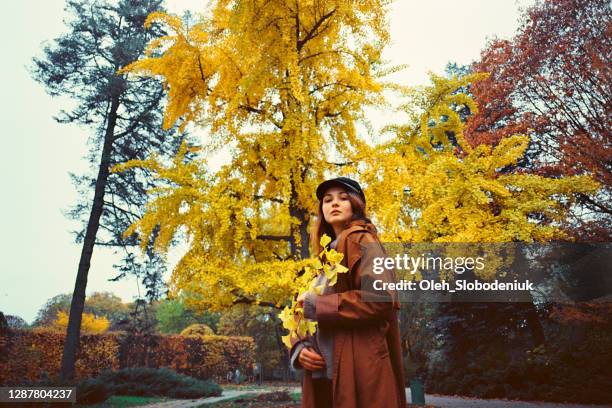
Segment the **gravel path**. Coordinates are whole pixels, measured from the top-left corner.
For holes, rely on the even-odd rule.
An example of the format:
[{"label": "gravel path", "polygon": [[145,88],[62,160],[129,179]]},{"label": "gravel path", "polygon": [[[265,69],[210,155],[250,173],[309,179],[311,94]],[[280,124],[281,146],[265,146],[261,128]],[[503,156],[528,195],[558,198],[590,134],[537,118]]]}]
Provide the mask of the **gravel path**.
[{"label": "gravel path", "polygon": [[211,403],[220,402],[229,399],[249,394],[259,394],[273,392],[281,390],[288,390],[288,392],[300,392],[300,387],[266,387],[262,388],[257,388],[241,390],[229,389],[231,390],[223,390],[222,395],[218,397],[211,397],[198,399],[184,400],[186,399],[176,400],[171,400],[159,403],[150,404],[139,407],[142,408],[189,408],[196,407],[205,403]]},{"label": "gravel path", "polygon": [[[425,399],[427,404],[442,408],[577,408],[612,407],[612,405],[568,404],[562,403],[540,402],[533,402],[493,399],[477,399],[455,396],[428,395],[427,394]],[[244,395],[258,393],[258,394],[282,390],[286,390],[291,393],[301,391],[300,387],[265,387],[240,390],[232,389],[223,391],[222,396],[190,400],[174,400],[142,406],[140,408],[191,408],[196,407],[205,403],[213,403]],[[407,401],[410,402],[410,390],[406,389]]]},{"label": "gravel path", "polygon": [[243,390],[224,390],[221,397],[211,397],[199,399],[193,399],[189,400],[183,399],[177,400],[173,400],[141,406],[141,408],[189,408],[198,406],[204,403],[212,403],[217,402],[247,394],[253,393],[253,391]]}]

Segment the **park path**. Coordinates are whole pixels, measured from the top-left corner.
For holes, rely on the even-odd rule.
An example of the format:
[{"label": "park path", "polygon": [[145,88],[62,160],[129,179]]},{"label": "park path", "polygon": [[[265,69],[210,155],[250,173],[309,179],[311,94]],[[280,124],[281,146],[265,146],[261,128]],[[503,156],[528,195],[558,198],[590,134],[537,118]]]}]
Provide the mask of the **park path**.
[{"label": "park path", "polygon": [[[565,403],[543,402],[535,402],[497,399],[479,399],[455,396],[429,395],[425,397],[426,404],[434,406],[438,408],[589,408],[612,407],[611,405],[601,405],[581,404]],[[410,401],[410,392],[407,388],[408,401]]]},{"label": "park path", "polygon": [[218,402],[249,394],[256,394],[269,393],[282,390],[286,390],[290,393],[297,392],[301,392],[301,387],[284,387],[280,386],[276,387],[267,386],[267,387],[256,388],[240,390],[232,389],[224,389],[221,396],[187,400],[183,399],[179,400],[172,400],[140,406],[139,408],[191,408],[206,404]]},{"label": "park path", "polygon": [[[545,402],[535,402],[519,401],[496,399],[477,399],[455,396],[428,395],[426,397],[426,404],[434,406],[438,408],[589,408],[612,407],[612,405],[599,405]],[[139,408],[193,408],[203,404],[218,402],[248,394],[273,392],[282,390],[286,390],[290,393],[301,392],[301,387],[272,387],[268,386],[266,387],[238,390],[234,389],[224,390],[222,396],[188,400],[173,400],[142,406]],[[406,395],[410,403],[410,390],[406,388]]]}]

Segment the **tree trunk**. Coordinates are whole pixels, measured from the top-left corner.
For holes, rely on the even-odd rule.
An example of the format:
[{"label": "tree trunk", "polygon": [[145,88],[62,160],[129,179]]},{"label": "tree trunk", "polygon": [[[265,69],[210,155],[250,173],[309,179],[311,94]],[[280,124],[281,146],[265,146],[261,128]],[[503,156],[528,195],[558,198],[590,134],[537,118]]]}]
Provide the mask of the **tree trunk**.
[{"label": "tree trunk", "polygon": [[295,238],[296,227],[292,223],[290,230],[290,236],[289,240],[292,257],[295,259],[305,259],[309,258],[309,236],[307,230],[308,222],[306,216],[307,212],[303,209],[297,206],[297,193],[294,181],[292,176],[291,181],[291,194],[289,208],[290,217],[296,217],[299,221],[299,225],[297,226],[300,238],[300,246],[298,247]]},{"label": "tree trunk", "polygon": [[60,377],[64,381],[74,379],[76,357],[79,344],[81,323],[85,300],[88,274],[92,255],[101,216],[103,211],[105,190],[109,174],[109,168],[114,139],[114,132],[117,119],[117,112],[119,105],[119,95],[112,97],[105,133],[104,142],[98,174],[96,181],[94,198],[81,253],[75,285],[71,303],[70,311],[61,364]]}]

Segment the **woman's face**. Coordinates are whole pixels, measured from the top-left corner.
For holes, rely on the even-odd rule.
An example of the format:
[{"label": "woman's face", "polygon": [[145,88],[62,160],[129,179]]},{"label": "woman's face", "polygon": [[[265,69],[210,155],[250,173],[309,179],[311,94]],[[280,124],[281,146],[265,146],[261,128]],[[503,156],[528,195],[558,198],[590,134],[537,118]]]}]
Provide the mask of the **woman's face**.
[{"label": "woman's face", "polygon": [[353,215],[352,207],[348,197],[348,193],[341,187],[330,187],[325,193],[322,199],[322,209],[324,218],[326,222],[333,226],[343,225],[350,221]]}]

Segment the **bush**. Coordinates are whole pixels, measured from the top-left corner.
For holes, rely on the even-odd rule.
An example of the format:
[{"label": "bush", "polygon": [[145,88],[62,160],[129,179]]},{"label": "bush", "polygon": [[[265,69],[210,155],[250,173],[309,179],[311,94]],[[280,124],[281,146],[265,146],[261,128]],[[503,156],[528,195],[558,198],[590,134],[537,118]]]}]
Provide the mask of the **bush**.
[{"label": "bush", "polygon": [[215,334],[211,328],[205,324],[193,324],[181,331],[180,336],[210,336]]},{"label": "bush", "polygon": [[[461,375],[456,375],[460,367],[449,362],[437,364],[428,374],[425,387],[428,392],[451,395],[456,394],[480,398],[501,398],[527,400],[540,400],[560,402],[574,402],[598,404],[605,404],[612,400],[612,389],[609,385],[612,380],[609,363],[612,359],[612,339],[609,335],[609,330],[589,329],[589,336],[577,340],[559,335],[548,337],[548,348],[541,347],[524,351],[509,362],[505,361],[503,347],[508,347],[502,343],[483,343],[475,345],[468,353],[469,364],[461,369]],[[498,383],[490,381],[494,377]]]},{"label": "bush", "polygon": [[[12,330],[2,339],[5,344],[4,349],[0,352],[11,357],[0,361],[0,384],[7,385],[11,384],[18,385],[28,382],[37,382],[45,372],[47,377],[53,378],[57,376],[59,372],[64,338],[64,333],[47,329],[21,330]],[[76,379],[90,378],[98,375],[102,370],[107,369],[119,368],[117,358],[118,350],[117,337],[112,334],[86,334],[81,336],[79,350],[76,363]]]},{"label": "bush", "polygon": [[105,371],[97,379],[107,385],[113,395],[152,396],[164,396],[174,398],[199,398],[211,396],[220,396],[222,389],[215,383],[208,380],[200,380],[180,374],[166,368],[157,369],[140,367],[141,368],[128,368],[116,371]]},{"label": "bush", "polygon": [[[103,370],[116,370],[129,367],[166,367],[183,374],[196,378],[223,381],[228,371],[238,369],[244,373],[249,372],[254,361],[255,347],[252,337],[202,336],[147,336],[141,335],[131,336],[118,332],[110,333],[82,335],[76,363],[76,380],[97,377]],[[40,329],[34,330],[16,330],[7,330],[6,335],[0,335],[0,385],[19,385],[39,381],[44,372],[48,378],[54,378],[59,374],[64,334],[56,331]]]},{"label": "bush", "polygon": [[120,367],[166,367],[182,374],[201,379],[212,379],[219,382],[224,380],[228,371],[234,371],[238,368],[242,373],[250,372],[254,359],[254,343],[251,337],[203,336],[187,336],[173,335],[171,336],[155,336],[153,345],[145,336],[133,336],[128,340],[122,342]]},{"label": "bush", "polygon": [[95,379],[87,379],[77,384],[76,393],[77,403],[86,405],[100,403],[108,399],[112,395],[105,383],[99,379],[93,378]]}]

